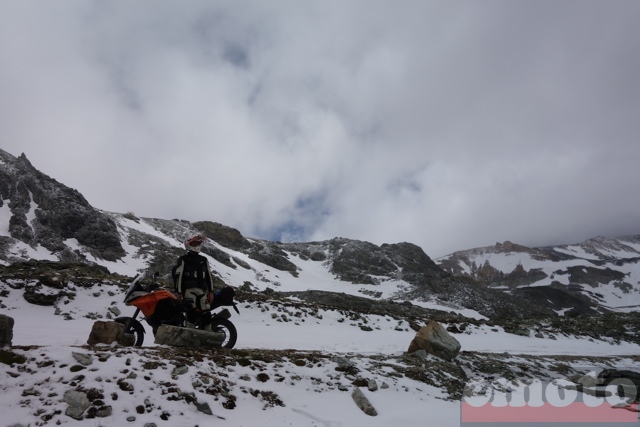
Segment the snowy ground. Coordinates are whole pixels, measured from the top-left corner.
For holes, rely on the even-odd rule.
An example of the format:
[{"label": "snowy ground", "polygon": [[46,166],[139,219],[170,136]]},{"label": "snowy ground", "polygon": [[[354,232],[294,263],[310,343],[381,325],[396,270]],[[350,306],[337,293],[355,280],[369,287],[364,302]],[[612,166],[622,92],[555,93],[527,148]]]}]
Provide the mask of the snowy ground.
[{"label": "snowy ground", "polygon": [[[143,349],[101,348],[93,349],[84,345],[93,324],[87,313],[106,319],[109,307],[117,307],[125,316],[134,310],[121,304],[122,290],[114,285],[88,289],[72,286],[77,294],[73,300],[59,303],[57,308],[37,306],[25,303],[20,289],[2,288],[10,292],[1,300],[5,307],[1,312],[15,318],[13,346],[24,346],[14,351],[30,359],[26,366],[0,364],[1,395],[0,404],[5,408],[2,425],[43,425],[43,417],[51,417],[48,424],[89,425],[145,425],[190,426],[210,424],[237,426],[407,426],[426,425],[457,426],[460,421],[460,402],[448,400],[444,390],[404,376],[389,376],[369,358],[382,355],[392,362],[401,359],[415,333],[406,322],[383,316],[366,316],[366,322],[373,330],[368,333],[358,327],[362,320],[354,321],[333,310],[306,311],[289,307],[276,300],[271,304],[240,303],[241,314],[231,317],[239,331],[238,349],[258,349],[306,351],[326,355],[316,362],[298,366],[290,361],[254,363],[250,366],[223,367],[206,358],[191,365],[186,374],[178,376],[171,374],[182,363],[163,359],[166,366],[150,371],[145,366],[163,347],[154,345],[149,332]],[[618,345],[602,341],[559,336],[555,339],[515,336],[497,328],[470,326],[466,333],[455,335],[465,351],[520,354],[583,356],[617,356],[614,365],[631,369],[636,361],[622,356],[640,355],[640,349],[636,344],[622,343]],[[77,421],[64,414],[67,404],[62,401],[65,392],[72,388],[99,389],[113,412],[108,418]],[[342,355],[356,364],[360,375],[387,386],[374,391],[363,388],[363,392],[379,413],[374,418],[365,414],[352,402],[350,378],[336,372],[336,365],[331,359]],[[220,400],[205,393],[206,385],[196,386],[203,377],[227,379],[236,397],[235,410],[225,409]],[[182,400],[169,399],[170,384],[194,394],[199,403],[206,402],[214,415],[204,414]],[[78,364],[72,357],[73,352],[92,354],[95,360],[101,352],[112,354],[105,362],[95,361],[80,373],[71,373],[68,368]],[[285,406],[270,405],[260,393],[266,390],[276,396]],[[118,387],[124,376],[135,390],[130,395]],[[265,382],[257,378],[259,372],[270,378]],[[587,370],[592,361],[582,361]],[[120,396],[116,401],[111,397],[114,392]],[[81,373],[83,380],[73,381]],[[141,414],[135,409],[145,407]]]}]

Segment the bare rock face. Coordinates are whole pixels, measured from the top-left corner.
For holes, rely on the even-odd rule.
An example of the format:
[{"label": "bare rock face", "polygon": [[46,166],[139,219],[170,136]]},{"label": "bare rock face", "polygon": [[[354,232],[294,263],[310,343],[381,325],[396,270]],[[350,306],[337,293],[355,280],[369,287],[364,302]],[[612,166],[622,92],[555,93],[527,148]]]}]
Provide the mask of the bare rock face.
[{"label": "bare rock face", "polygon": [[412,353],[418,350],[423,349],[427,352],[448,361],[455,359],[461,349],[461,345],[455,338],[451,336],[441,324],[435,321],[431,321],[425,326],[420,329],[410,344],[408,352]]},{"label": "bare rock face", "polygon": [[220,348],[225,338],[224,334],[208,331],[179,327],[168,325],[161,325],[158,329],[155,338],[156,344],[180,347],[209,348]]},{"label": "bare rock face", "polygon": [[[76,190],[65,186],[34,168],[24,154],[17,158],[0,149],[0,200],[8,200],[11,214],[9,221],[9,231],[11,238],[34,246],[38,244],[61,257],[66,248],[67,254],[72,254],[65,243],[66,239],[75,239],[97,258],[112,261],[116,261],[125,255],[116,223],[106,214],[92,207],[84,197]],[[31,212],[33,203],[38,207]],[[30,220],[27,215],[35,215]]]},{"label": "bare rock face", "polygon": [[114,342],[124,346],[132,346],[134,343],[134,339],[133,335],[125,334],[123,325],[119,323],[111,321],[96,321],[93,326],[87,341],[88,345],[93,345],[101,343],[104,344],[110,344]]},{"label": "bare rock face", "polygon": [[11,346],[12,342],[13,334],[14,319],[6,315],[0,314],[0,347]]}]

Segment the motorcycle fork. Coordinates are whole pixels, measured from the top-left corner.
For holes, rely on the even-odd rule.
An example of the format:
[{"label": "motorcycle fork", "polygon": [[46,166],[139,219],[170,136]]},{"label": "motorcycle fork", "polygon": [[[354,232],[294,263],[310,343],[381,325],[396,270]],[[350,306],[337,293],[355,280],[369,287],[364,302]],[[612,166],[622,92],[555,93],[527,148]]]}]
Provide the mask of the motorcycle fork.
[{"label": "motorcycle fork", "polygon": [[126,324],[125,325],[125,331],[130,331],[130,329],[132,321],[135,321],[140,312],[140,308],[136,308],[136,311],[135,311],[133,316],[128,319]]}]

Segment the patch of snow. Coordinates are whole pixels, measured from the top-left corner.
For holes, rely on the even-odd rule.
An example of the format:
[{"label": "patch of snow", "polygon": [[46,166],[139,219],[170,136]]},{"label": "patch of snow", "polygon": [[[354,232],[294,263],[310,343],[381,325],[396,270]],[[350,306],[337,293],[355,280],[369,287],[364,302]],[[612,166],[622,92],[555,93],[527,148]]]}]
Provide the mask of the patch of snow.
[{"label": "patch of snow", "polygon": [[10,200],[3,200],[2,206],[0,206],[0,235],[5,236],[10,236],[9,229],[9,225],[12,214],[10,210],[9,204]]}]

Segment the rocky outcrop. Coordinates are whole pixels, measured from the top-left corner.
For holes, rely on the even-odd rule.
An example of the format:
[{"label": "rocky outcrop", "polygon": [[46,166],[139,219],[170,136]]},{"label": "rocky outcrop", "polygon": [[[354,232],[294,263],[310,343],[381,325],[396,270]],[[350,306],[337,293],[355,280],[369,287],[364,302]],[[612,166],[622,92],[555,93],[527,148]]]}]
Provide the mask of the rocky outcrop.
[{"label": "rocky outcrop", "polygon": [[461,344],[447,332],[443,326],[437,322],[432,321],[419,330],[409,346],[408,353],[412,353],[421,349],[442,359],[449,361],[453,360],[458,354],[461,348]]},{"label": "rocky outcrop", "polygon": [[13,333],[14,319],[4,314],[0,314],[0,347],[11,346],[13,337]]},{"label": "rocky outcrop", "polygon": [[206,221],[201,221],[199,222],[194,222],[193,226],[208,238],[211,238],[221,245],[233,250],[240,251],[248,249],[251,247],[251,243],[246,239],[242,235],[237,229],[220,224],[216,222]]},{"label": "rocky outcrop", "polygon": [[118,260],[125,254],[116,225],[107,215],[92,207],[78,191],[65,186],[34,168],[23,153],[18,159],[0,149],[0,180],[3,184],[0,188],[0,192],[3,200],[9,200],[11,215],[9,222],[9,230],[11,237],[32,246],[41,245],[53,253],[60,254],[66,251],[67,256],[72,253],[65,244],[66,239],[74,239],[96,257],[110,261]]},{"label": "rocky outcrop", "polygon": [[295,277],[299,276],[297,272],[298,269],[296,265],[288,259],[288,255],[278,243],[263,241],[258,242],[254,242],[248,253],[250,258],[264,264],[272,267],[278,270],[288,272]]}]

